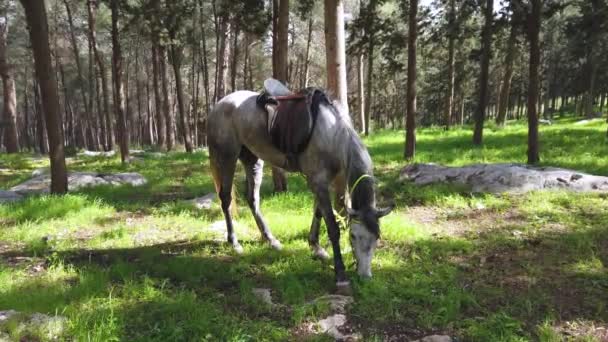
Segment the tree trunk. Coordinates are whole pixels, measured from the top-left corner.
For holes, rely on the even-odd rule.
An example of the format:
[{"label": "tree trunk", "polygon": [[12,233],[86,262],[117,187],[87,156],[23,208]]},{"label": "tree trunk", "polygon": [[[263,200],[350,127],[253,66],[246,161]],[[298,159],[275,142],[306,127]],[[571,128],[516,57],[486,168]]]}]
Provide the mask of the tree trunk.
[{"label": "tree trunk", "polygon": [[162,90],[162,111],[165,118],[166,138],[166,146],[168,151],[172,150],[175,144],[175,130],[174,132],[175,125],[174,118],[171,111],[169,99],[169,92],[168,77],[166,67],[166,57],[165,48],[159,45],[158,56],[157,54],[159,65],[160,79]]},{"label": "tree trunk", "polygon": [[492,41],[493,9],[493,0],[487,0],[484,13],[485,20],[482,37],[481,68],[479,82],[479,100],[475,115],[475,126],[473,138],[473,145],[481,145],[483,138],[483,130],[486,108],[488,100],[488,90],[489,68]]},{"label": "tree trunk", "polygon": [[[273,25],[276,29],[273,33],[273,77],[281,82],[286,83],[288,70],[288,52],[289,48],[288,43],[289,13],[289,0],[273,0],[277,2],[273,7],[277,11],[273,13]],[[272,173],[275,192],[283,192],[287,191],[287,180],[285,171],[276,167],[272,167]]]},{"label": "tree trunk", "polygon": [[155,105],[155,112],[157,123],[156,129],[157,135],[157,143],[159,147],[164,148],[166,140],[166,128],[164,112],[163,101],[160,90],[160,69],[160,60],[158,43],[154,41],[152,49],[152,57],[153,79],[153,86]]},{"label": "tree trunk", "polygon": [[541,23],[542,0],[531,0],[532,6],[532,12],[529,16],[528,21],[528,37],[530,44],[529,79],[529,90],[527,106],[528,110],[528,164],[535,164],[539,162],[538,122],[537,104],[539,96],[538,95],[540,80],[539,72],[540,62],[540,48],[539,39]]},{"label": "tree trunk", "polygon": [[370,0],[369,4],[368,19],[366,27],[366,33],[368,41],[368,48],[367,55],[368,59],[367,70],[367,90],[364,103],[365,109],[365,135],[368,136],[370,131],[370,121],[372,106],[372,96],[374,80],[373,68],[375,39],[374,36],[375,30],[374,25],[376,13],[376,0]]},{"label": "tree trunk", "polygon": [[3,138],[7,153],[18,153],[19,147],[16,112],[17,106],[15,82],[12,73],[12,68],[8,60],[7,52],[8,18],[6,15],[0,23],[0,75],[3,85],[3,120],[0,120],[0,129],[4,122]]},{"label": "tree trunk", "polygon": [[309,72],[310,56],[310,49],[312,38],[314,19],[313,14],[310,14],[308,25],[308,32],[306,49],[304,63],[304,69],[302,74],[301,85],[300,87],[303,89],[308,87]]},{"label": "tree trunk", "polygon": [[326,52],[327,80],[327,89],[335,95],[343,110],[348,111],[347,84],[345,45],[344,16],[344,7],[343,0],[325,0],[325,5],[324,9],[325,15],[325,30]]},{"label": "tree trunk", "polygon": [[181,71],[182,47],[178,46],[174,45],[171,45],[171,59],[175,77],[178,108],[180,118],[180,122],[182,126],[182,131],[186,152],[191,153],[193,152],[193,148],[190,133],[190,128],[188,116],[185,108],[183,85]]},{"label": "tree trunk", "polygon": [[228,58],[227,47],[229,39],[230,23],[227,15],[223,15],[219,18],[218,45],[216,63],[217,63],[216,78],[214,102],[218,101],[225,96],[225,82]]},{"label": "tree trunk", "polygon": [[88,10],[89,32],[89,40],[92,45],[96,61],[100,74],[102,87],[103,111],[102,120],[105,120],[106,138],[106,143],[105,150],[113,150],[114,140],[113,127],[109,103],[109,90],[106,70],[102,55],[97,46],[96,35],[96,18],[97,0],[88,0],[87,5]]},{"label": "tree trunk", "polygon": [[515,58],[515,48],[517,40],[517,29],[514,17],[512,20],[505,59],[505,72],[503,82],[500,90],[498,114],[496,120],[497,125],[504,126],[506,118],[506,114],[508,106],[513,72],[513,61]]},{"label": "tree trunk", "polygon": [[118,135],[120,148],[121,160],[123,164],[129,162],[129,133],[127,130],[127,125],[125,111],[124,94],[123,69],[123,63],[121,47],[119,37],[119,25],[118,0],[111,0],[110,4],[111,10],[112,32],[111,31],[113,57],[112,70],[115,92],[115,101],[114,105],[116,114]]},{"label": "tree trunk", "polygon": [[364,87],[364,57],[362,53],[357,56],[357,72],[358,90],[357,95],[358,105],[357,105],[359,113],[360,132],[364,134],[366,130],[365,121],[365,110]]},{"label": "tree trunk", "polygon": [[59,111],[59,99],[57,91],[57,84],[55,76],[55,72],[52,64],[49,43],[48,27],[46,11],[44,1],[26,0],[20,0],[24,8],[35,62],[36,75],[39,81],[47,128],[50,153],[51,179],[51,193],[56,194],[62,194],[68,191],[67,174],[64,151],[64,142],[62,128],[61,117]]},{"label": "tree trunk", "polygon": [[446,100],[443,120],[446,131],[450,128],[454,104],[455,82],[455,50],[456,28],[456,15],[455,0],[450,0],[449,5],[449,12],[448,17],[449,26],[448,41],[448,88],[446,96]]},{"label": "tree trunk", "polygon": [[412,160],[415,156],[416,132],[415,133],[416,120],[416,84],[417,74],[416,70],[417,30],[417,20],[418,0],[410,0],[409,8],[408,31],[408,49],[407,94],[406,130],[406,134],[404,156],[406,160]]},{"label": "tree trunk", "polygon": [[237,86],[236,82],[237,78],[237,68],[239,55],[240,51],[238,43],[238,39],[240,32],[240,27],[238,24],[234,24],[233,41],[232,48],[231,77],[231,91],[234,92],[237,90]]}]

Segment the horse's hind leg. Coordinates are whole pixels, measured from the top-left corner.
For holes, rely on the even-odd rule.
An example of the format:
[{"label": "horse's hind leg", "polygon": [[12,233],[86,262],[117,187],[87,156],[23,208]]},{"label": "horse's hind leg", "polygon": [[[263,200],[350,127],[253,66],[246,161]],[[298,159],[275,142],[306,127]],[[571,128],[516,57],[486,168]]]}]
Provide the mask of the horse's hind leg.
[{"label": "horse's hind leg", "polygon": [[324,260],[329,260],[329,254],[320,246],[319,242],[320,226],[322,217],[322,213],[316,201],[315,201],[313,218],[308,239],[309,245],[313,253],[313,257]]},{"label": "horse's hind leg", "polygon": [[240,159],[244,166],[246,174],[247,192],[247,201],[255,220],[264,240],[268,241],[273,248],[279,250],[282,248],[281,243],[274,237],[260,211],[260,188],[262,183],[264,162],[247,149],[243,148],[241,152]]},{"label": "horse's hind leg", "polygon": [[232,192],[233,182],[238,154],[232,153],[214,148],[210,145],[209,151],[210,157],[210,165],[214,180],[217,192],[221,202],[221,207],[225,218],[227,230],[227,240],[238,254],[242,253],[243,249],[238,240],[234,231],[231,209],[237,210],[232,208],[233,204]]}]

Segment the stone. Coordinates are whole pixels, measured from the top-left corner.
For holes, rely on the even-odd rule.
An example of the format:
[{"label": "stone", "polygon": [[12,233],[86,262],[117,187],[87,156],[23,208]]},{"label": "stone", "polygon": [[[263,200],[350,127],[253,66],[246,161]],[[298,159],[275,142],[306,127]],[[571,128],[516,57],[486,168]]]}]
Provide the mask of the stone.
[{"label": "stone", "polygon": [[[146,179],[139,173],[128,173],[106,174],[91,172],[70,172],[68,175],[68,189],[71,191],[87,187],[102,185],[110,185],[115,186],[128,184],[134,186],[140,186],[147,183]],[[49,193],[51,178],[49,174],[44,174],[32,178],[10,189],[12,191],[22,195],[26,194],[45,193]]]},{"label": "stone", "polygon": [[27,314],[11,310],[6,311],[0,311],[0,332],[5,334],[9,333],[11,338],[20,337],[22,341],[24,336],[30,337],[34,340],[43,340],[48,341],[65,340],[67,329],[67,318],[60,316],[52,316],[40,313]]},{"label": "stone", "polygon": [[340,328],[345,328],[347,321],[347,317],[343,314],[335,314],[328,317],[317,322],[316,326],[319,332],[327,335],[331,337],[337,341],[353,341],[360,340],[360,336],[357,334],[346,334],[340,331]]},{"label": "stone", "polygon": [[32,176],[34,177],[49,173],[49,168],[40,168],[38,169],[37,169],[32,172]]},{"label": "stone", "polygon": [[195,198],[191,200],[191,203],[198,209],[210,209],[214,200],[216,200],[216,194],[214,193],[210,193],[201,197]]},{"label": "stone", "polygon": [[432,336],[427,336],[413,342],[452,342],[453,340],[450,336],[444,335],[430,335]]},{"label": "stone", "polygon": [[559,189],[582,192],[608,192],[608,177],[597,176],[566,169],[550,167],[537,167],[520,164],[478,164],[460,167],[449,167],[432,164],[412,164],[403,168],[399,177],[400,181],[410,181],[417,185],[426,185],[436,183],[451,183],[465,186],[475,193],[523,193],[536,190],[549,189]]},{"label": "stone", "polygon": [[552,125],[552,121],[547,119],[539,119],[539,124],[544,125]]},{"label": "stone", "polygon": [[12,191],[0,190],[0,204],[15,202],[23,199],[23,196],[16,192]]},{"label": "stone", "polygon": [[78,154],[78,156],[97,157],[112,157],[116,155],[116,151],[113,150],[109,151],[90,151],[86,150]]},{"label": "stone", "polygon": [[325,295],[321,297],[317,298],[312,302],[317,303],[325,303],[329,305],[331,311],[335,313],[339,313],[344,314],[347,306],[353,303],[353,297],[336,294],[332,294],[328,295]]},{"label": "stone", "polygon": [[253,295],[266,304],[273,306],[274,304],[272,301],[271,290],[266,288],[253,288],[252,291]]}]

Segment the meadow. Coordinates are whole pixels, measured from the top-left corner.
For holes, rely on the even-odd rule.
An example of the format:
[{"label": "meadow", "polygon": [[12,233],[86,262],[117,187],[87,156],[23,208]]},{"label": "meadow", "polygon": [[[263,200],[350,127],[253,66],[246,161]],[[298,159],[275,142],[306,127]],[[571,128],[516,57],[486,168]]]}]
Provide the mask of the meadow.
[{"label": "meadow", "polygon": [[[81,190],[62,197],[45,195],[29,197],[18,203],[0,205],[0,310],[11,309],[27,313],[39,312],[67,317],[68,327],[64,339],[83,341],[238,341],[331,340],[302,328],[326,314],[328,309],[313,300],[334,290],[332,264],[312,259],[306,240],[312,217],[312,197],[299,174],[289,176],[289,192],[274,195],[268,169],[262,190],[262,209],[275,236],[283,242],[283,251],[274,251],[262,242],[242,195],[238,202],[237,231],[245,252],[239,257],[224,243],[221,230],[211,228],[224,219],[216,201],[209,210],[195,209],[188,200],[214,191],[205,150],[191,154],[172,152],[165,154],[146,153],[128,165],[121,165],[119,158],[71,157],[69,169],[106,172],[139,172],[149,180],[145,186],[98,187]],[[374,161],[380,202],[396,201],[397,209],[381,221],[381,243],[372,264],[374,275],[371,281],[360,281],[350,266],[354,303],[348,310],[349,325],[367,341],[406,340],[433,334],[447,334],[461,341],[598,341],[608,337],[608,194],[545,191],[519,195],[474,194],[452,185],[416,186],[398,181],[399,170],[407,163],[402,159],[404,131],[375,132],[365,140]],[[416,162],[430,162],[454,166],[475,163],[526,162],[526,124],[511,122],[504,128],[486,127],[483,148],[472,147],[470,126],[452,129],[430,128],[419,129]],[[578,125],[570,118],[541,128],[541,164],[569,168],[608,177],[608,146],[604,119]],[[7,189],[30,177],[33,170],[47,166],[47,159],[28,154],[0,155],[0,189]],[[270,306],[251,294],[254,288],[271,288],[274,305]],[[21,336],[9,326],[3,331],[13,339],[44,340],[44,336]],[[346,233],[341,236],[346,265],[353,263]],[[239,166],[237,186],[243,192],[243,173]],[[322,245],[329,246],[323,227]]]}]

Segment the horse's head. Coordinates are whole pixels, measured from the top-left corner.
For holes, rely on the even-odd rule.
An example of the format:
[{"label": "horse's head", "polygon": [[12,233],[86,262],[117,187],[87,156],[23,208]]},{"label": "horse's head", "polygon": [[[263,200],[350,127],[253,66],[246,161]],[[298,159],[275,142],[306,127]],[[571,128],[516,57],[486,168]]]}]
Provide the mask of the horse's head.
[{"label": "horse's head", "polygon": [[371,263],[380,233],[379,219],[389,213],[393,209],[393,205],[389,207],[378,209],[371,207],[358,210],[348,209],[350,221],[350,240],[354,253],[357,265],[357,272],[360,276],[368,278],[372,276],[371,269]]}]

